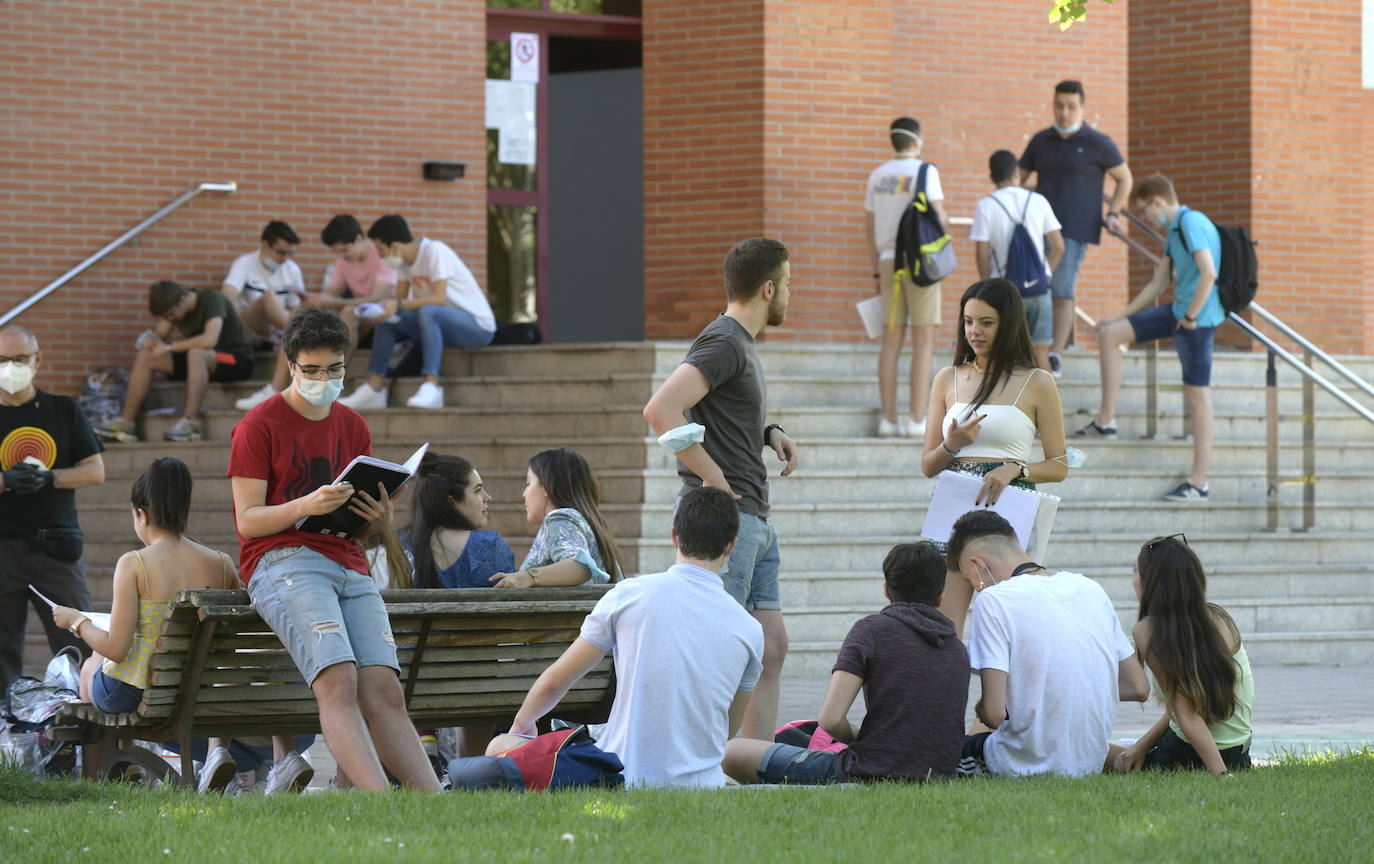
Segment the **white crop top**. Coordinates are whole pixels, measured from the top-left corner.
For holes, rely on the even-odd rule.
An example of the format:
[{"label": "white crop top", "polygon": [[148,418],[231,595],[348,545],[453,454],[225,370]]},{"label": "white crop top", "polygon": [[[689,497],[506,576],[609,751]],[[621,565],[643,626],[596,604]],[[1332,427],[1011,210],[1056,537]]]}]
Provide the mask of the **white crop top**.
[{"label": "white crop top", "polygon": [[[1016,405],[1034,373],[1027,378],[1013,403],[1008,405],[981,405],[975,413],[986,415],[979,428],[979,437],[974,443],[962,449],[957,458],[979,458],[1028,463],[1037,429],[1035,423]],[[958,416],[961,423],[968,419],[970,403],[957,401],[949,407],[943,421],[943,431],[947,431],[952,420]],[[956,375],[955,390],[956,401],[958,394],[958,379]]]}]

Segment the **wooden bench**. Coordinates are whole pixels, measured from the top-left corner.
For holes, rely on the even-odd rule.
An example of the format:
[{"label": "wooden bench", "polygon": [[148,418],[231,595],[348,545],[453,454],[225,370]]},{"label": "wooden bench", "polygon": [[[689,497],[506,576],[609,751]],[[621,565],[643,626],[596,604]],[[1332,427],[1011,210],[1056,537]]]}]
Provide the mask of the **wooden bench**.
[{"label": "wooden bench", "polygon": [[[162,626],[141,711],[118,715],[105,714],[87,703],[70,705],[58,716],[53,737],[85,743],[105,742],[101,766],[87,766],[87,776],[119,777],[130,764],[140,766],[149,782],[169,776],[187,786],[196,782],[190,744],[194,738],[309,734],[320,731],[316,700],[279,640],[251,607],[246,591],[203,590],[182,592]],[[607,590],[605,586],[567,588],[395,590],[382,592],[396,642],[408,714],[420,729],[510,720],[536,678],[578,637],[583,619]],[[551,715],[577,722],[605,722],[614,693],[613,669],[609,656],[575,686]],[[162,757],[142,747],[116,748],[118,738],[180,743],[181,771],[176,775]]]}]

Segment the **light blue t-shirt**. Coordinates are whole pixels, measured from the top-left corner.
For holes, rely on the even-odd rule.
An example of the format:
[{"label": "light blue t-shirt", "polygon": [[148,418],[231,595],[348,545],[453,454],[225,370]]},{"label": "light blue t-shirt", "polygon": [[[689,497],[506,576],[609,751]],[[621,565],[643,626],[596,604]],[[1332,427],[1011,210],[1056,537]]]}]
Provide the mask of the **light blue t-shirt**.
[{"label": "light blue t-shirt", "polygon": [[[1175,318],[1181,321],[1187,314],[1197,288],[1199,272],[1192,253],[1203,248],[1210,250],[1215,270],[1220,270],[1221,248],[1219,232],[1212,221],[1199,211],[1181,205],[1169,226],[1166,250],[1172,259],[1175,282],[1175,298],[1172,307]],[[1226,320],[1215,284],[1196,320],[1197,327],[1217,327]]]}]

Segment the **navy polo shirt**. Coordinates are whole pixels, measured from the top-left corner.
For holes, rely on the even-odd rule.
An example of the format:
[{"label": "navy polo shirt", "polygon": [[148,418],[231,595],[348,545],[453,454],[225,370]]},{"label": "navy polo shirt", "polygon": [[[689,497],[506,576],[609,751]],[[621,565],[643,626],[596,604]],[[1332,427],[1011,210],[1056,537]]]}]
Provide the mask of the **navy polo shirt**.
[{"label": "navy polo shirt", "polygon": [[1064,138],[1052,127],[1041,130],[1032,137],[1018,163],[1024,172],[1035,172],[1037,176],[1036,191],[1048,199],[1056,216],[1061,223],[1063,236],[1087,243],[1098,244],[1100,240],[1105,172],[1126,161],[1111,138],[1084,124],[1071,137]]}]

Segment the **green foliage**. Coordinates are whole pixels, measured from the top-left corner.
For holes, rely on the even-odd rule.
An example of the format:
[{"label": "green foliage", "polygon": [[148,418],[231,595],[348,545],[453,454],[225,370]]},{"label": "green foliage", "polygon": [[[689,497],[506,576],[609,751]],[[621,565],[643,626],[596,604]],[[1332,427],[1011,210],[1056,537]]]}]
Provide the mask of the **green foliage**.
[{"label": "green foliage", "polygon": [[358,792],[227,799],[176,789],[146,790],[126,785],[39,781],[0,771],[0,862],[41,862],[275,861],[546,862],[895,861],[1239,861],[1292,862],[1366,860],[1374,843],[1374,823],[1358,814],[1374,783],[1374,748],[1351,752],[1285,757],[1274,765],[1226,778],[1197,772],[1085,778],[986,779],[926,785],[886,784],[847,787],[702,791],[676,790],[576,791],[551,794],[463,793],[429,797],[401,791],[379,796]]},{"label": "green foliage", "polygon": [[[1058,23],[1061,31],[1066,30],[1075,23],[1085,21],[1087,16],[1086,9],[1087,0],[1051,0],[1051,7],[1048,17],[1049,23]],[[1115,0],[1101,0],[1105,3],[1112,4]]]}]

